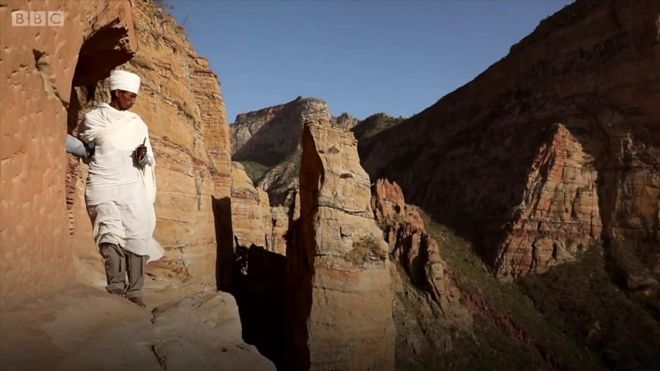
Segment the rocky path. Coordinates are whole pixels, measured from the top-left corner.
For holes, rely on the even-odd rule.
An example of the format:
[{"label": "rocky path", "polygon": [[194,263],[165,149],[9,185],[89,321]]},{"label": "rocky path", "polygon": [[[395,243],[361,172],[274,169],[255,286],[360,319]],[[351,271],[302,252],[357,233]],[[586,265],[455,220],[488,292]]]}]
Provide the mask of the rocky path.
[{"label": "rocky path", "polygon": [[0,355],[3,370],[170,370],[274,370],[274,365],[258,353],[255,347],[244,343],[241,336],[241,325],[236,302],[230,294],[209,290],[193,293],[185,287],[153,292],[147,299],[150,306],[145,310],[121,298],[112,296],[97,288],[79,284],[49,297],[30,300],[10,307],[5,306],[0,315]]}]

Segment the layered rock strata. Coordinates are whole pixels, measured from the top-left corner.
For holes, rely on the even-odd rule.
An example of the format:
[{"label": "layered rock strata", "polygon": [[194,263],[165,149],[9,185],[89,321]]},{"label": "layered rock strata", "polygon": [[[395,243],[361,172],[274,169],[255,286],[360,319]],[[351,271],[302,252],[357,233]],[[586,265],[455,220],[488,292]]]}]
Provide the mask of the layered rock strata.
[{"label": "layered rock strata", "polygon": [[385,239],[388,244],[392,260],[404,270],[409,280],[415,287],[428,294],[428,298],[432,300],[439,309],[440,316],[447,326],[452,326],[468,330],[473,320],[466,307],[460,303],[461,294],[440,254],[438,243],[426,232],[423,220],[415,207],[406,204],[401,188],[396,184],[380,178],[373,187],[372,205],[377,223],[385,234]]},{"label": "layered rock strata", "polygon": [[244,168],[239,162],[232,162],[232,186],[231,190],[232,208],[232,222],[235,244],[247,247],[253,245],[265,247],[272,233],[271,210],[267,194],[264,190],[254,187],[250,179],[245,172]]},{"label": "layered rock strata", "polygon": [[[215,292],[215,240],[211,196],[229,198],[229,139],[217,78],[183,38],[183,30],[168,16],[146,1],[75,2],[54,1],[46,2],[14,2],[0,4],[0,17],[4,25],[11,25],[11,11],[60,11],[65,15],[63,27],[9,27],[1,35],[3,54],[0,64],[6,76],[1,87],[3,119],[15,120],[14,125],[1,125],[0,146],[2,153],[0,260],[0,356],[3,368],[14,369],[201,369],[274,369],[273,365],[243,341],[236,303],[230,295]],[[64,148],[67,131],[76,135],[83,113],[100,101],[108,101],[107,83],[103,81],[117,65],[142,75],[142,90],[135,109],[150,125],[158,166],[159,195],[157,208],[159,226],[156,237],[166,246],[168,255],[161,267],[150,266],[145,278],[146,301],[153,314],[126,300],[106,293],[103,266],[95,249],[83,199],[86,166],[73,157],[66,157]],[[195,281],[206,286],[184,285],[182,281]],[[74,269],[79,281],[99,288],[76,284]],[[183,76],[181,80],[171,78],[173,74]]]},{"label": "layered rock strata", "polygon": [[[183,281],[189,281],[208,286],[215,286],[216,275],[216,235],[212,199],[230,198],[231,174],[229,139],[229,131],[217,76],[211,70],[206,59],[196,53],[185,37],[185,33],[172,16],[160,10],[149,1],[136,1],[133,9],[138,50],[134,58],[120,68],[132,71],[141,76],[141,90],[133,110],[140,115],[149,127],[151,142],[155,152],[158,191],[156,205],[157,225],[155,237],[166,249],[166,257],[152,265],[159,275],[176,275]],[[98,265],[84,202],[85,165],[81,164],[79,173],[74,165],[68,176],[76,180],[70,208],[73,216],[75,247],[81,267]],[[101,81],[85,89],[77,89],[75,98],[79,106],[78,117],[100,102],[109,101],[107,82]],[[75,119],[69,130],[75,133],[82,121]]]},{"label": "layered rock strata", "polygon": [[550,266],[574,260],[575,256],[600,238],[602,229],[597,190],[597,172],[590,164],[594,161],[593,157],[584,151],[582,145],[561,123],[553,128],[548,142],[542,145],[531,167],[521,204],[514,210],[513,223],[501,247],[496,266],[499,275],[517,276],[544,271]]},{"label": "layered rock strata", "polygon": [[231,126],[232,146],[233,150],[232,157],[233,161],[247,161],[256,162],[265,166],[272,167],[283,161],[300,146],[300,134],[303,128],[304,116],[322,114],[331,117],[327,105],[319,99],[298,97],[294,100],[285,104],[266,108],[256,111],[238,115],[235,122]]},{"label": "layered rock strata", "polygon": [[345,130],[351,130],[359,121],[347,114],[343,114],[337,117],[332,117],[329,108],[325,102],[319,99],[298,97],[294,100],[285,104],[269,107],[256,111],[238,115],[235,123],[231,125],[233,160],[243,163],[248,173],[257,187],[264,189],[268,192],[272,206],[278,206],[282,205],[290,207],[293,200],[289,195],[293,192],[297,192],[297,181],[300,171],[300,165],[302,149],[300,140],[304,121],[318,118],[332,123],[333,126]]},{"label": "layered rock strata", "polygon": [[[68,109],[72,104],[70,96],[74,84],[107,76],[112,69],[131,58],[137,48],[130,1],[96,2],[35,2],[9,1],[0,6],[0,19],[5,26],[0,34],[2,57],[0,61],[3,124],[0,128],[0,198],[0,213],[2,221],[0,232],[0,297],[9,301],[53,291],[71,284],[75,280],[71,249],[70,225],[67,221],[66,190],[67,159],[64,149],[66,134]],[[13,10],[28,11],[63,11],[66,15],[62,27],[11,27]],[[100,58],[82,52],[85,41],[96,40],[94,50]]]},{"label": "layered rock strata", "polygon": [[545,270],[548,266],[570,260],[580,245],[587,247],[595,241],[615,241],[631,244],[643,243],[660,246],[660,176],[660,135],[657,124],[660,114],[660,63],[657,19],[660,14],[660,3],[651,0],[638,2],[585,0],[575,2],[542,22],[534,32],[512,47],[508,55],[476,78],[409,120],[361,143],[363,164],[372,177],[386,177],[399,183],[410,201],[432,213],[435,219],[451,226],[478,245],[483,256],[503,279]]},{"label": "layered rock strata", "polygon": [[369,177],[359,164],[356,141],[352,134],[332,127],[329,120],[319,116],[306,118],[302,139],[303,152],[300,179],[300,216],[292,233],[292,241],[287,250],[288,329],[292,332],[288,339],[288,367],[295,369],[394,369],[394,340],[395,332],[392,317],[392,297],[388,248],[375,221],[370,203],[371,196]]}]

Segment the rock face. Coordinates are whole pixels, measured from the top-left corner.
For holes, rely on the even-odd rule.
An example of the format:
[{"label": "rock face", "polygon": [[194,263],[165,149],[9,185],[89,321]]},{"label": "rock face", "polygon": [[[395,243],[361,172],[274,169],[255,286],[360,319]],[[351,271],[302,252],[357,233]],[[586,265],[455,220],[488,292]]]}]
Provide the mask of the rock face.
[{"label": "rock face", "polygon": [[399,183],[410,201],[432,213],[435,219],[452,227],[477,244],[483,256],[503,279],[545,270],[548,266],[573,259],[575,251],[596,241],[617,241],[631,244],[642,243],[659,246],[660,157],[658,123],[660,119],[660,72],[657,21],[660,9],[658,1],[586,1],[575,2],[542,22],[533,33],[511,48],[510,53],[471,82],[445,97],[418,115],[360,144],[363,164],[372,177],[386,177]]},{"label": "rock face", "polygon": [[264,188],[268,192],[272,206],[286,205],[290,207],[293,200],[291,193],[297,192],[297,181],[300,170],[300,165],[302,149],[300,140],[304,121],[317,119],[331,122],[333,126],[345,130],[349,130],[356,125],[358,121],[346,113],[335,118],[331,116],[330,110],[325,102],[319,99],[299,97],[288,103],[238,115],[235,123],[230,126],[233,146],[233,160],[242,162],[247,168],[248,174],[259,188]]},{"label": "rock face", "polygon": [[233,161],[247,161],[256,162],[265,166],[271,167],[280,163],[300,147],[300,134],[303,129],[304,116],[322,114],[330,116],[329,110],[325,102],[318,99],[298,97],[294,100],[285,104],[266,108],[261,110],[239,115],[231,126],[232,146],[233,150],[232,157]]},{"label": "rock face", "polygon": [[0,347],[4,368],[11,370],[33,370],[52,369],[85,370],[99,369],[116,370],[136,369],[145,370],[186,370],[192,368],[199,370],[231,369],[236,370],[275,370],[273,364],[259,354],[255,348],[244,343],[241,337],[241,325],[236,303],[230,294],[213,292],[199,293],[182,300],[161,306],[151,313],[140,309],[132,303],[85,286],[78,286],[62,290],[55,295],[46,296],[37,300],[27,300],[20,305],[2,313]]},{"label": "rock face", "polygon": [[394,369],[394,340],[395,332],[392,317],[392,296],[390,284],[390,263],[388,257],[388,248],[374,219],[370,203],[371,198],[369,177],[359,164],[356,142],[352,134],[332,127],[329,120],[319,116],[306,118],[302,140],[303,153],[300,180],[300,196],[301,214],[292,233],[293,240],[287,251],[288,329],[292,332],[288,338],[288,369]]},{"label": "rock face", "polygon": [[[1,35],[3,53],[0,62],[5,79],[1,88],[4,120],[15,124],[0,127],[1,174],[0,285],[0,356],[8,369],[209,369],[274,369],[273,365],[242,340],[237,304],[229,294],[215,292],[215,225],[211,198],[230,199],[229,135],[217,79],[204,59],[195,53],[172,17],[159,11],[150,1],[86,2],[54,1],[30,3],[14,2],[0,4],[0,17],[4,25],[11,25],[11,11],[62,11],[65,15],[63,27],[6,27]],[[82,114],[100,101],[108,101],[107,85],[103,80],[116,66],[137,72],[142,78],[142,87],[135,109],[148,124],[156,156],[159,191],[156,208],[158,219],[156,236],[168,251],[160,265],[150,264],[145,278],[146,303],[155,310],[151,313],[104,291],[103,265],[95,249],[83,199],[86,166],[64,152],[66,132],[77,133]],[[75,279],[98,288],[76,284]]]},{"label": "rock face", "polygon": [[[426,232],[422,218],[415,207],[406,204],[401,188],[395,183],[379,179],[373,188],[372,205],[376,220],[384,232],[393,263],[397,265],[396,275],[402,274],[394,291],[397,295],[394,318],[397,329],[397,354],[410,358],[435,351],[447,351],[452,349],[451,333],[457,329],[467,333],[471,332],[472,316],[466,306],[461,303],[462,294],[456,285],[446,264],[441,257],[437,242]],[[400,300],[402,295],[408,300]],[[419,327],[411,326],[415,322]]]},{"label": "rock face", "polygon": [[[141,76],[141,90],[133,110],[148,124],[157,164],[156,170],[158,190],[156,206],[157,224],[155,238],[166,248],[166,254],[162,261],[154,263],[154,267],[165,270],[162,274],[176,274],[183,280],[209,286],[215,286],[216,254],[216,239],[212,199],[229,198],[231,181],[229,139],[229,132],[217,77],[211,70],[206,60],[194,51],[181,28],[171,15],[161,11],[148,1],[137,1],[132,11],[136,18],[135,31],[139,48],[133,59],[119,68],[132,71]],[[84,201],[85,164],[70,166],[69,177],[77,182],[69,196],[76,253],[83,266],[98,264]],[[101,81],[92,88],[75,90],[76,111],[70,114],[80,116],[98,103],[109,100],[107,82]],[[81,119],[69,121],[70,132],[77,132]]]},{"label": "rock face", "polygon": [[272,233],[271,212],[267,193],[263,190],[254,187],[241,164],[237,162],[232,162],[232,186],[231,190],[232,206],[232,224],[234,233],[235,243],[242,246],[247,247],[253,244],[257,246],[266,247],[266,242]]},{"label": "rock face", "polygon": [[585,153],[581,144],[564,125],[559,124],[551,131],[551,139],[542,145],[537,156],[533,161],[525,189],[523,200],[516,210],[511,229],[501,247],[496,266],[500,275],[517,276],[544,271],[552,265],[574,260],[574,256],[599,238],[602,230],[597,190],[597,172],[589,165],[595,160],[589,154]]},{"label": "rock face", "polygon": [[[67,170],[67,160],[64,149],[66,135],[67,109],[72,103],[70,97],[73,86],[108,75],[111,69],[134,56],[136,45],[130,1],[96,2],[66,2],[62,1],[27,3],[20,1],[11,1],[0,7],[0,18],[4,26],[2,34],[2,84],[3,124],[0,128],[1,188],[0,214],[2,219],[0,251],[0,296],[5,300],[18,299],[62,288],[72,283],[74,276],[65,192],[65,177]],[[35,11],[64,10],[67,16],[62,27],[10,27],[12,10]],[[93,50],[84,46],[85,40],[95,40],[94,57],[85,51]]]},{"label": "rock face", "polygon": [[353,117],[347,113],[342,113],[342,114],[338,116],[333,118],[334,123],[333,125],[338,128],[348,131],[353,129],[360,121],[356,118]]},{"label": "rock face", "polygon": [[467,328],[471,326],[472,319],[466,307],[459,303],[461,293],[455,285],[448,271],[447,265],[441,258],[437,242],[426,232],[422,218],[416,208],[406,204],[400,187],[395,183],[380,179],[375,183],[372,204],[376,220],[385,234],[393,261],[404,269],[413,285],[428,293],[430,298],[438,305],[444,321],[457,327]]}]

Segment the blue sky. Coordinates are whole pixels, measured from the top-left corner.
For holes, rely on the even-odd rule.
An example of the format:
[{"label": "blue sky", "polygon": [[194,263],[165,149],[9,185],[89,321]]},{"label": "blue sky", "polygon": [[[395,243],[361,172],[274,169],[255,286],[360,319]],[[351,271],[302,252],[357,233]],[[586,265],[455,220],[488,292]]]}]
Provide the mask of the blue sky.
[{"label": "blue sky", "polygon": [[540,21],[571,2],[567,0],[464,1],[218,1],[170,0],[173,14],[183,26],[197,51],[207,58],[220,80],[229,120],[233,122],[237,114],[287,102],[299,96],[320,98],[327,101],[334,116],[346,112],[361,119],[378,112],[408,117],[431,105],[443,96],[470,81],[489,66],[506,55],[511,45],[533,31]]}]

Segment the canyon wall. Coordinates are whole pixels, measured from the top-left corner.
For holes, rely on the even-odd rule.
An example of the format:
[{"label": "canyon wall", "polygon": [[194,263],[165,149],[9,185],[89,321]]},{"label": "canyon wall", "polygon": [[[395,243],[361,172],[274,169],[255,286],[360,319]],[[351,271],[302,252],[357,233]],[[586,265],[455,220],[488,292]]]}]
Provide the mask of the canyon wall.
[{"label": "canyon wall", "polygon": [[[154,274],[161,276],[173,275],[186,282],[214,286],[216,281],[216,236],[212,199],[229,199],[231,182],[229,130],[218,80],[205,58],[196,53],[186,37],[183,29],[170,14],[161,10],[149,1],[135,1],[133,11],[136,38],[139,48],[134,57],[120,68],[137,73],[141,78],[141,89],[132,111],[138,113],[149,127],[151,140],[156,159],[156,171],[158,191],[156,205],[157,225],[154,237],[164,246],[166,253],[162,260],[149,265]],[[100,263],[91,239],[91,230],[84,203],[85,166],[72,157],[69,175],[72,192],[68,194],[79,277],[91,276],[82,271],[98,269]],[[109,101],[107,81],[99,81],[76,91],[78,120],[71,120],[69,130],[76,134],[81,124],[80,116],[100,102]]]},{"label": "canyon wall", "polygon": [[358,124],[358,120],[345,113],[337,117],[333,117],[327,104],[320,99],[299,97],[290,102],[238,115],[235,123],[231,125],[232,159],[241,162],[257,188],[265,189],[268,193],[271,205],[291,208],[297,192],[302,150],[300,140],[303,128],[303,122],[313,117],[322,117],[335,127],[346,131],[350,130]]},{"label": "canyon wall", "polygon": [[479,247],[481,254],[502,279],[507,279],[545,270],[552,265],[574,260],[577,253],[599,242],[660,246],[660,104],[660,4],[656,1],[603,1],[581,0],[568,6],[540,23],[534,32],[512,47],[508,55],[467,84],[405,122],[359,143],[364,167],[372,177],[387,177],[401,185],[409,201],[430,212],[436,220],[452,227]]},{"label": "canyon wall", "polygon": [[[1,222],[0,235],[0,295],[5,301],[53,291],[71,284],[75,280],[72,256],[72,241],[68,222],[65,185],[67,170],[67,159],[65,149],[68,115],[73,87],[108,75],[111,70],[131,58],[137,49],[131,1],[93,2],[68,2],[64,1],[36,2],[11,1],[0,4],[0,18],[3,26],[0,34],[2,53],[0,61],[3,122],[0,137],[0,218]],[[13,10],[32,11],[63,11],[66,16],[62,27],[11,27],[11,14]],[[82,52],[85,42],[95,40],[94,55]]]}]

